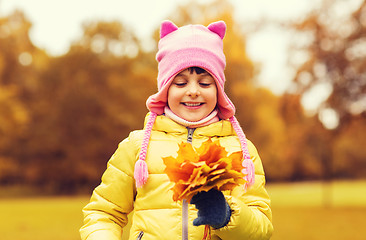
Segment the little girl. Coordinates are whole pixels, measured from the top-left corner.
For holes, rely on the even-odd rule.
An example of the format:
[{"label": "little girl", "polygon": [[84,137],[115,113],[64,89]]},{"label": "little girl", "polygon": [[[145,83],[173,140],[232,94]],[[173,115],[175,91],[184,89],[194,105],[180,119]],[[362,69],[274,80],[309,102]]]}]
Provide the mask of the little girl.
[{"label": "little girl", "polygon": [[[129,239],[152,239],[161,240],[167,239],[202,240],[206,226],[210,226],[212,239],[232,240],[237,239],[270,239],[273,230],[269,196],[265,189],[265,176],[260,158],[253,144],[247,140],[235,116],[235,107],[224,91],[225,76],[224,71],[226,63],[223,47],[223,40],[226,30],[226,24],[222,21],[212,23],[207,27],[200,25],[188,25],[179,28],[170,21],[165,21],[161,24],[159,47],[156,57],[158,63],[158,92],[147,99],[147,106],[150,111],[145,120],[145,126],[143,130],[131,132],[128,138],[122,141],[108,163],[108,167],[103,175],[101,183],[94,191],[89,204],[84,209],[84,225],[80,231],[82,240],[120,240],[127,222],[127,215],[134,210],[131,220],[132,224],[129,234]],[[164,172],[165,166],[162,158],[176,156],[180,143],[189,142],[196,148],[209,139],[218,142],[229,153],[242,151],[246,184],[224,192],[213,190],[197,193],[192,199],[190,204],[185,201],[173,201],[172,183]]]}]

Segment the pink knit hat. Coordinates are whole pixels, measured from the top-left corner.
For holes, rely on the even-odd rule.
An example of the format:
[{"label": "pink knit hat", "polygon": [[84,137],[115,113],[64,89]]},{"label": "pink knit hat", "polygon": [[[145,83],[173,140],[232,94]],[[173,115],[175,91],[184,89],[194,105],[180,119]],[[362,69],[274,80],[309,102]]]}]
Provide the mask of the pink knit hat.
[{"label": "pink knit hat", "polygon": [[156,57],[159,71],[157,80],[158,84],[158,92],[148,98],[146,104],[151,113],[145,127],[145,132],[141,148],[139,159],[136,163],[134,175],[137,187],[141,187],[146,183],[148,176],[148,170],[145,160],[152,127],[155,121],[156,116],[164,113],[164,109],[167,105],[168,94],[168,90],[172,81],[177,74],[190,67],[199,67],[204,69],[212,75],[215,80],[218,92],[217,100],[218,114],[219,118],[224,119],[229,119],[240,141],[244,159],[243,162],[245,177],[248,183],[246,187],[254,184],[254,166],[249,154],[245,135],[235,116],[235,107],[224,91],[225,76],[224,72],[226,61],[223,51],[223,41],[226,31],[226,24],[222,21],[212,23],[206,27],[202,25],[189,25],[178,28],[175,24],[170,21],[163,21],[161,25],[159,47]]},{"label": "pink knit hat", "polygon": [[159,115],[164,112],[164,108],[167,104],[167,94],[169,86],[176,75],[183,70],[190,67],[199,67],[204,69],[214,77],[218,91],[218,103],[219,117],[226,120],[235,114],[235,107],[224,91],[225,76],[224,71],[226,64],[226,60],[223,51],[223,40],[226,30],[226,24],[222,21],[214,22],[207,27],[200,25],[189,25],[179,28],[173,23],[169,21],[164,21],[161,26],[159,46],[159,50],[156,56],[159,71],[157,80],[158,84],[158,92],[147,99],[147,106],[150,111]]}]

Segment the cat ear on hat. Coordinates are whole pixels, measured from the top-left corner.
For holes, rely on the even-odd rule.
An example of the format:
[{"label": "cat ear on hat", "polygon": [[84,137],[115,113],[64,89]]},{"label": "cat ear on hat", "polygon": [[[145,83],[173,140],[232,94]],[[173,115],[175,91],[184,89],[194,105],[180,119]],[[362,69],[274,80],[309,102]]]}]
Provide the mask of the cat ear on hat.
[{"label": "cat ear on hat", "polygon": [[172,22],[168,20],[166,20],[162,22],[160,30],[160,38],[162,38],[169,34],[170,33],[175,31],[178,30],[178,27]]},{"label": "cat ear on hat", "polygon": [[221,39],[223,39],[225,35],[226,31],[226,25],[224,21],[219,21],[209,24],[207,28],[212,32],[216,33]]}]

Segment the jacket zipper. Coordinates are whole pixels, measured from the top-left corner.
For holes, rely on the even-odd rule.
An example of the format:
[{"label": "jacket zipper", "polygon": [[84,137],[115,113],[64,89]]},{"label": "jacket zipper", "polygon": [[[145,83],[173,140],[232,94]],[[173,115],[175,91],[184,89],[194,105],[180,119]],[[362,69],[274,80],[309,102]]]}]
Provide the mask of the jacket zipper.
[{"label": "jacket zipper", "polygon": [[187,142],[191,144],[192,144],[193,138],[193,134],[195,130],[195,128],[187,128],[188,130]]},{"label": "jacket zipper", "polygon": [[[182,205],[182,239],[184,240],[188,240],[188,203],[184,198]],[[188,132],[187,141],[188,143],[192,144],[193,138],[193,134],[195,130],[195,128],[187,128]]]},{"label": "jacket zipper", "polygon": [[136,239],[137,240],[141,240],[143,235],[144,235],[144,232],[142,231],[140,231]]}]

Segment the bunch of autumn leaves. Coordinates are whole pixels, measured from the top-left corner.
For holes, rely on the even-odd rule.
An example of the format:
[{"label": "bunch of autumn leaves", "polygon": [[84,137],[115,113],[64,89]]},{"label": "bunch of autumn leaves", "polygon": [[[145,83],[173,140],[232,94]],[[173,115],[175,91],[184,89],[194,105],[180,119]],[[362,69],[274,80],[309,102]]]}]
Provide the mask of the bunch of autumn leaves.
[{"label": "bunch of autumn leaves", "polygon": [[231,190],[236,186],[245,184],[242,162],[242,152],[235,152],[229,155],[227,151],[217,142],[213,142],[210,138],[198,148],[194,149],[191,144],[182,142],[179,146],[177,158],[171,157],[162,158],[166,166],[165,172],[171,181],[175,183],[173,189],[173,200],[176,201],[185,199],[189,202],[194,195],[201,191],[208,191],[214,188],[220,191]]}]

